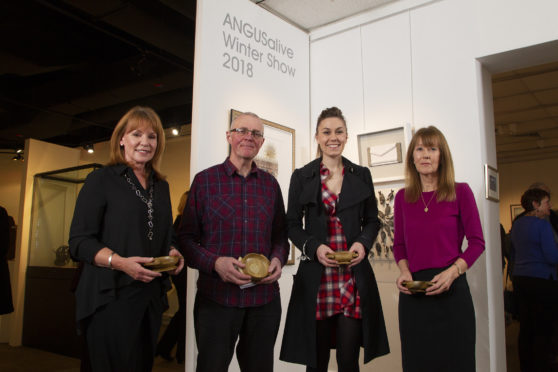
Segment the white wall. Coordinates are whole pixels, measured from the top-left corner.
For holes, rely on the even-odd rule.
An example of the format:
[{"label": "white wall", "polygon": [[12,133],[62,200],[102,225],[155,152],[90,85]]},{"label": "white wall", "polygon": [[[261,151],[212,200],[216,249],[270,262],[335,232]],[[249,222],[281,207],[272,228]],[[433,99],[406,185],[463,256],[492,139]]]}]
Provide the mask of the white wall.
[{"label": "white wall", "polygon": [[[253,111],[265,118],[296,129],[296,165],[301,166],[312,158],[316,148],[313,138],[315,120],[323,108],[335,105],[343,110],[347,119],[350,136],[345,155],[358,163],[357,135],[411,124],[415,128],[431,124],[438,126],[446,135],[454,157],[457,181],[467,181],[474,191],[483,224],[487,249],[468,274],[477,313],[477,370],[482,371],[505,371],[505,345],[500,273],[499,235],[498,231],[499,205],[484,198],[484,163],[496,167],[490,76],[496,66],[512,65],[518,55],[505,54],[520,47],[547,54],[529,58],[542,61],[557,52],[548,49],[558,37],[558,23],[554,22],[554,15],[558,13],[558,3],[552,0],[540,0],[535,4],[517,0],[402,0],[313,31],[310,35],[309,56],[305,55],[306,36],[245,0],[233,0],[226,3],[215,0],[200,0],[198,5],[192,145],[191,174],[222,161],[228,152],[224,138],[230,108]],[[262,28],[297,48],[297,77],[290,79],[253,62],[255,75],[250,78],[223,68],[223,54],[227,51],[223,39],[223,21],[227,12]],[[400,371],[400,355],[397,325],[397,293],[392,279],[380,280],[379,284],[393,353],[364,366],[363,371],[375,368],[390,371]],[[194,292],[194,274],[190,273],[188,329],[193,330],[191,315]],[[187,370],[193,370],[195,350],[191,331],[188,342]],[[285,309],[290,292],[290,279],[286,286],[282,281],[282,299]],[[303,370],[298,367],[278,362],[276,370]],[[310,71],[310,92],[306,89],[308,67]],[[207,151],[207,142],[212,139],[211,151]],[[381,186],[399,186],[400,181]],[[286,268],[285,276],[295,268]],[[535,44],[548,43],[533,49]],[[336,368],[333,361],[329,369]]]},{"label": "white wall", "polygon": [[[297,168],[310,160],[309,119],[309,92],[308,35],[281,20],[247,0],[199,0],[197,4],[195,67],[192,126],[191,179],[199,171],[224,161],[229,153],[225,133],[228,128],[230,109],[253,112],[265,119],[295,129],[295,161]],[[292,48],[292,57],[272,50],[251,38],[232,30],[226,22],[227,15],[249,23],[253,27],[263,31],[272,39],[279,39],[283,48]],[[189,269],[188,277],[186,370],[191,371],[195,369],[196,352],[192,317],[197,273]],[[296,266],[285,266],[280,282],[284,318]],[[257,60],[227,47],[223,38],[228,36],[234,38],[256,50]],[[266,66],[270,55],[294,68],[294,76]],[[247,69],[236,71],[223,66],[227,59],[225,52],[232,58],[236,58],[240,66],[243,60],[245,67],[251,64],[251,74]],[[289,371],[304,370],[299,367],[277,361],[275,371]],[[276,358],[278,359],[283,327],[283,321],[276,345]],[[239,371],[235,357],[229,371]],[[263,61],[258,61],[261,54]]]},{"label": "white wall", "polygon": [[[505,346],[502,303],[498,227],[499,205],[484,198],[483,164],[496,165],[490,70],[477,60],[492,61],[491,55],[558,39],[558,24],[552,20],[558,12],[558,4],[554,1],[539,1],[534,4],[521,1],[402,0],[311,32],[311,113],[313,121],[324,107],[337,105],[345,112],[351,136],[345,154],[354,161],[358,161],[356,134],[384,130],[410,123],[416,128],[433,123],[444,132],[452,150],[457,181],[467,181],[475,193],[487,244],[487,250],[470,271],[468,277],[472,289],[477,315],[477,370],[505,371]],[[371,363],[361,370],[371,370],[375,367],[388,371],[401,370],[396,318],[388,314],[387,320],[392,353]],[[392,315],[397,312],[396,289],[394,284],[380,280],[380,289],[385,312]],[[336,368],[332,362],[329,369]]]}]

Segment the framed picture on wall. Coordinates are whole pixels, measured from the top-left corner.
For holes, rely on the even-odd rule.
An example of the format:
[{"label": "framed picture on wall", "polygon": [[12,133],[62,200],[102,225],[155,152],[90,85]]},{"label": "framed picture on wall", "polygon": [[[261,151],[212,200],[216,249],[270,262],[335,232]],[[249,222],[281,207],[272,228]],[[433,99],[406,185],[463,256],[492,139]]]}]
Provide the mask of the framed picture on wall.
[{"label": "framed picture on wall", "polygon": [[370,168],[374,184],[400,180],[404,178],[404,165],[406,153],[406,149],[407,137],[410,136],[410,124],[403,126],[376,132],[372,132],[358,135],[357,137],[360,165]]},{"label": "framed picture on wall", "polygon": [[486,164],[485,165],[485,189],[486,199],[498,202],[499,200],[499,186],[498,171],[494,168]]},{"label": "framed picture on wall", "polygon": [[510,208],[511,221],[512,225],[517,216],[524,212],[524,208],[520,205],[522,204],[511,204],[510,207]]},{"label": "framed picture on wall", "polygon": [[[288,195],[288,191],[291,175],[295,168],[295,130],[286,126],[272,122],[262,118],[264,126],[264,136],[265,140],[255,159],[257,166],[271,174],[276,178],[280,186],[283,195]],[[291,248],[289,254],[287,264],[291,265],[295,263],[295,248],[291,243]],[[230,115],[230,123],[243,112],[231,108]]]}]

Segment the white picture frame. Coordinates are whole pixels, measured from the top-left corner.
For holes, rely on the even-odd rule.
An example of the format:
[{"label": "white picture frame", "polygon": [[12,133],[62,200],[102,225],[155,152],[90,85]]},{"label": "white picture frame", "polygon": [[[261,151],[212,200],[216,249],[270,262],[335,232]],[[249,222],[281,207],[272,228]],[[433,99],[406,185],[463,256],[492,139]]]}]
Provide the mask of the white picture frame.
[{"label": "white picture frame", "polygon": [[486,199],[497,202],[499,202],[499,179],[498,170],[486,164],[485,164],[484,168],[485,178],[485,195]]}]

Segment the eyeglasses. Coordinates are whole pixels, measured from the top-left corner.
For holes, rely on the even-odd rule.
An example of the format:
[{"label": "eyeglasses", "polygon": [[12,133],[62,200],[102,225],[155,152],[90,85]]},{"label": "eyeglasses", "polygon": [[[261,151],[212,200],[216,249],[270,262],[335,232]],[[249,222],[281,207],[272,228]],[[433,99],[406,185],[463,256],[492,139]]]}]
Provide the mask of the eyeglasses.
[{"label": "eyeglasses", "polygon": [[242,136],[247,136],[249,132],[254,138],[258,139],[263,138],[263,132],[262,132],[258,130],[250,130],[246,128],[242,127],[240,128],[238,128],[230,129],[230,132],[235,132]]}]

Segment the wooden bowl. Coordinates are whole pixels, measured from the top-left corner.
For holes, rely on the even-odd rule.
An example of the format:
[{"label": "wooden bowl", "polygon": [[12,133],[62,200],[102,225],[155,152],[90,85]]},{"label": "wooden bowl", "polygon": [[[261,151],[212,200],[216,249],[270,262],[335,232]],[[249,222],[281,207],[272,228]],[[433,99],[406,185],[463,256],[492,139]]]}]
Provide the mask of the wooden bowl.
[{"label": "wooden bowl", "polygon": [[432,282],[428,281],[406,281],[402,282],[403,287],[404,286],[408,289],[413,293],[424,293],[428,287],[432,286],[433,284]]},{"label": "wooden bowl", "polygon": [[258,281],[268,276],[269,274],[268,270],[269,270],[270,261],[264,255],[255,253],[249,253],[243,257],[239,257],[239,260],[245,265],[245,269],[240,269],[240,271],[247,275],[251,277],[253,281]]},{"label": "wooden bowl", "polygon": [[351,260],[354,258],[358,257],[358,253],[349,251],[337,251],[339,252],[330,253],[326,254],[326,257],[336,260],[340,265],[345,265],[350,264]]},{"label": "wooden bowl", "polygon": [[159,272],[172,271],[176,269],[180,257],[174,256],[161,256],[159,257],[155,257],[153,261],[143,264],[143,266],[153,271]]}]

